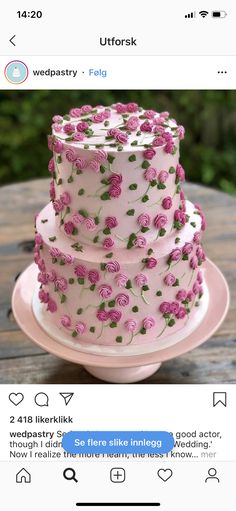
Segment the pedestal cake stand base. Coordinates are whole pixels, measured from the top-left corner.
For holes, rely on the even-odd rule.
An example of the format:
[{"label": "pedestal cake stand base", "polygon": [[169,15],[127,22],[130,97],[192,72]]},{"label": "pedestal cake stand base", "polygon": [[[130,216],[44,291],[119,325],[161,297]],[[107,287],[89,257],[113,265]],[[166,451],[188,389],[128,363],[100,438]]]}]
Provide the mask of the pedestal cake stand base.
[{"label": "pedestal cake stand base", "polygon": [[72,347],[63,345],[48,335],[35,318],[32,308],[32,302],[37,281],[38,270],[35,264],[30,265],[20,276],[16,283],[12,297],[12,307],[15,319],[24,333],[43,349],[59,357],[84,366],[86,370],[94,376],[104,381],[116,383],[132,383],[143,380],[156,372],[164,361],[174,358],[190,351],[204,342],[214,334],[225,318],[229,305],[229,293],[228,286],[224,277],[218,268],[208,259],[206,265],[205,277],[209,295],[209,303],[207,312],[199,326],[182,340],[174,345],[154,352],[130,356],[107,356],[81,352]]}]

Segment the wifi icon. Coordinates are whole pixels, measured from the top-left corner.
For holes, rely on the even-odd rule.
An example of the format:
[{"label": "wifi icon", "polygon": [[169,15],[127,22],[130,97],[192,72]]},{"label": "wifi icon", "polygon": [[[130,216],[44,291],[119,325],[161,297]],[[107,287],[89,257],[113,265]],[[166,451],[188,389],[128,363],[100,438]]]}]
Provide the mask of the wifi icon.
[{"label": "wifi icon", "polygon": [[201,17],[205,18],[209,13],[208,11],[203,10],[198,13],[202,16]]}]

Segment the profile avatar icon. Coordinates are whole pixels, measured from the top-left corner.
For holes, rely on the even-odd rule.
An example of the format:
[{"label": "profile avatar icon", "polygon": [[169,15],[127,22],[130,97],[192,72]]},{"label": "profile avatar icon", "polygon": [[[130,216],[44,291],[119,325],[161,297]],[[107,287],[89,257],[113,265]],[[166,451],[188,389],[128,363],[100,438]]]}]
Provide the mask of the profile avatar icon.
[{"label": "profile avatar icon", "polygon": [[16,60],[9,62],[6,66],[4,72],[7,81],[13,84],[21,84],[28,78],[29,72],[27,65],[23,62],[18,60]]},{"label": "profile avatar icon", "polygon": [[218,482],[219,484],[220,480],[217,476],[216,473],[217,475],[217,470],[214,468],[210,468],[208,471],[208,476],[205,480],[205,484],[206,483],[210,480],[214,480]]}]

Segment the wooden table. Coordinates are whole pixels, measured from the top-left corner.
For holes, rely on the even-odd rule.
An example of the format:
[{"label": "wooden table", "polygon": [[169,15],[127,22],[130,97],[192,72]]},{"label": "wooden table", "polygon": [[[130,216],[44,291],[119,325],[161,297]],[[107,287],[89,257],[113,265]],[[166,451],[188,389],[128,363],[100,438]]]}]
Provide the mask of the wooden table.
[{"label": "wooden table", "polygon": [[[25,336],[14,320],[11,310],[11,296],[16,276],[32,262],[33,238],[34,234],[33,223],[34,214],[39,211],[48,201],[48,179],[38,180],[2,187],[0,191],[0,302],[0,383],[102,383],[91,376],[80,366],[65,361],[45,352]],[[235,312],[236,298],[236,198],[220,192],[194,184],[186,184],[185,188],[188,196],[195,203],[201,203],[206,214],[208,223],[208,228],[204,236],[204,243],[207,255],[217,264],[224,274],[229,284],[231,293],[231,307],[225,322],[214,337],[193,351],[163,364],[160,370],[144,383],[236,383],[236,359],[235,355],[236,343],[236,316]]]}]

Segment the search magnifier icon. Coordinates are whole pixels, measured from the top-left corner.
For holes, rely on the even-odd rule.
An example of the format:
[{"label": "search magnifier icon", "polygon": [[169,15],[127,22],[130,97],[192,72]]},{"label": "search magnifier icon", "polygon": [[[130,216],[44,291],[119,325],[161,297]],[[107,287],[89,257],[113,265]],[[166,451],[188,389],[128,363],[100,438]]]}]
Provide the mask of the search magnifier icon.
[{"label": "search magnifier icon", "polygon": [[74,469],[72,468],[68,468],[63,471],[63,476],[66,480],[70,481],[72,480],[76,482],[77,484],[78,482],[78,480],[76,478],[76,473]]}]

